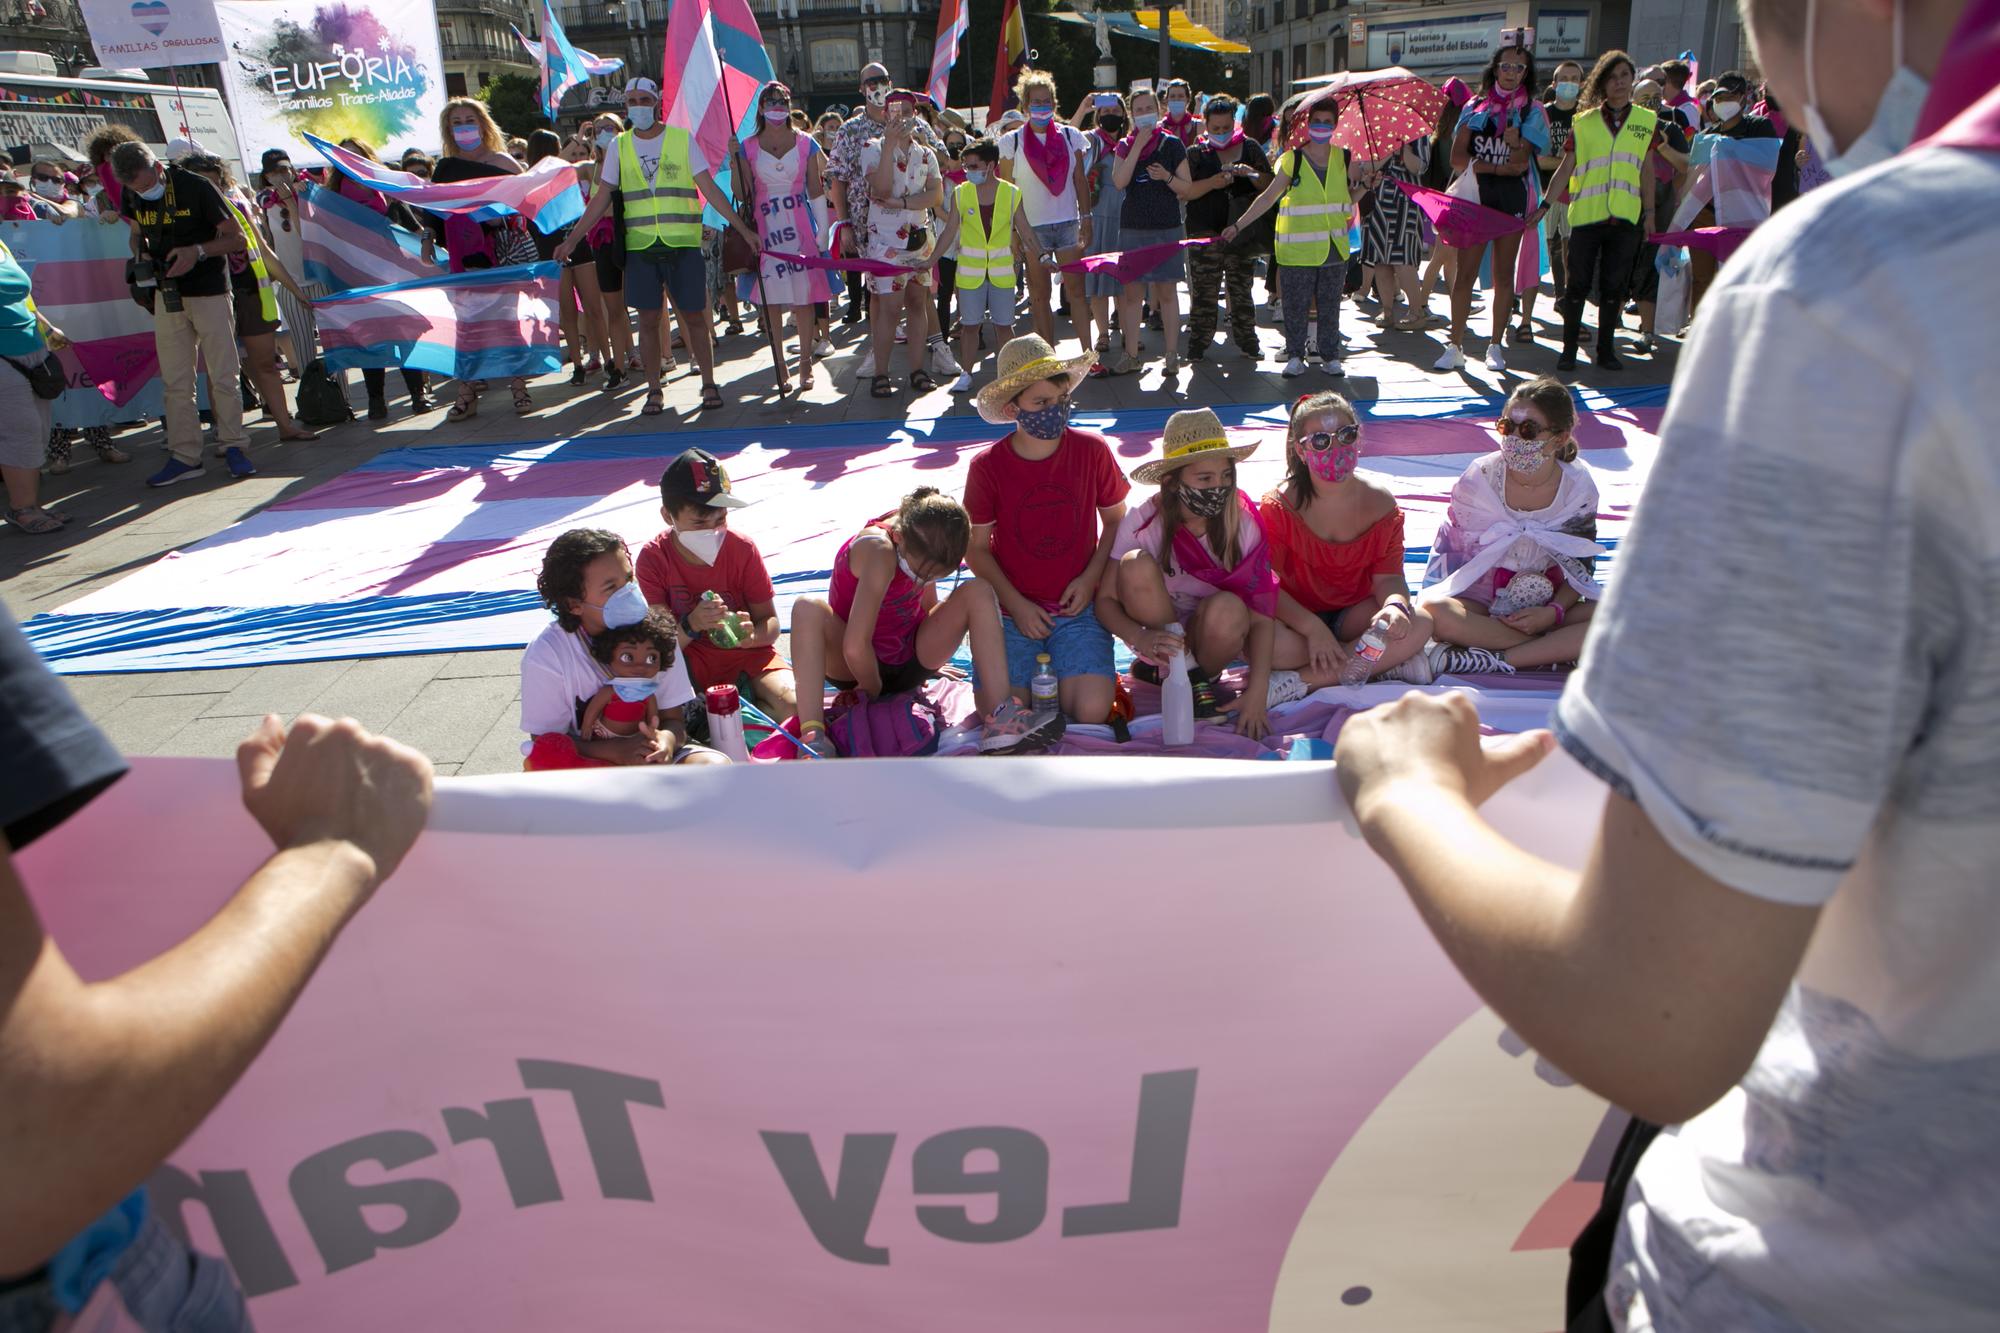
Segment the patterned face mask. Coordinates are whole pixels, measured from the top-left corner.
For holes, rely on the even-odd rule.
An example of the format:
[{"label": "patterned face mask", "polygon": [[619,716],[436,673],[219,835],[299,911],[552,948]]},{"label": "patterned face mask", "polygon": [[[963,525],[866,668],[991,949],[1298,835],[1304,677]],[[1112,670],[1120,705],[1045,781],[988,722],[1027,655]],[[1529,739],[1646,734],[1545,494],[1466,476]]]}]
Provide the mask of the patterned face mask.
[{"label": "patterned face mask", "polygon": [[1529,441],[1516,436],[1510,436],[1502,440],[1501,450],[1506,467],[1516,472],[1526,474],[1536,472],[1542,467],[1544,460],[1543,445],[1541,441]]},{"label": "patterned face mask", "polygon": [[1234,491],[1234,486],[1226,485],[1199,489],[1182,486],[1179,490],[1180,502],[1189,513],[1204,518],[1214,518],[1223,514]]},{"label": "patterned face mask", "polygon": [[1336,484],[1344,481],[1356,471],[1359,457],[1358,427],[1349,426],[1333,432],[1315,432],[1301,437],[1302,454],[1312,474],[1319,480]]},{"label": "patterned face mask", "polygon": [[1071,404],[1069,397],[1065,397],[1046,407],[1037,409],[1019,409],[1016,419],[1018,426],[1034,439],[1043,440],[1060,439],[1069,419]]}]

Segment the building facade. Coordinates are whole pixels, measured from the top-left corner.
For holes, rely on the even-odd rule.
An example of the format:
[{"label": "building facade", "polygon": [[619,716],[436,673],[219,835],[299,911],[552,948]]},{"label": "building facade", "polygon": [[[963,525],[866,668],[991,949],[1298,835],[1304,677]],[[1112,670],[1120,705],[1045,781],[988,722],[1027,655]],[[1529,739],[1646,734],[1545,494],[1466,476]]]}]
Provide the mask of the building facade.
[{"label": "building facade", "polygon": [[536,66],[509,29],[510,23],[524,32],[539,32],[539,27],[531,22],[526,4],[520,0],[438,0],[436,18],[448,96],[474,96],[502,72],[536,77]]},{"label": "building facade", "polygon": [[[1435,82],[1454,76],[1468,79],[1482,70],[1508,28],[1533,27],[1538,65],[1547,66],[1564,57],[1589,63],[1599,52],[1626,45],[1633,5],[1645,0],[1489,0],[1485,3],[1399,3],[1382,0],[1252,0],[1247,42],[1253,47],[1251,87],[1284,99],[1299,81],[1338,72],[1402,66]],[[1649,57],[1663,59],[1684,48],[1674,47]]]},{"label": "building facade", "polygon": [[76,0],[0,0],[0,49],[41,53],[52,57],[59,76],[75,76],[84,68],[96,65],[85,22]]},{"label": "building facade", "polygon": [[1644,66],[1690,50],[1697,55],[1703,77],[1710,77],[1733,68],[1753,72],[1755,62],[1736,0],[1632,0],[1630,26],[1633,54]]}]

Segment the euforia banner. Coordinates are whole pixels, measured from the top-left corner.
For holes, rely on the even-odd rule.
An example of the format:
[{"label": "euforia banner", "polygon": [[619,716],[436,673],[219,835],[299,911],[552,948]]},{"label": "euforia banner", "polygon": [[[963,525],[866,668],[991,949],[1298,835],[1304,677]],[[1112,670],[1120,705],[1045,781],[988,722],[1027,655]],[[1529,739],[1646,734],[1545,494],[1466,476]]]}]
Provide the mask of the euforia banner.
[{"label": "euforia banner", "polygon": [[301,164],[320,161],[301,136],[306,131],[337,144],[351,138],[390,160],[412,145],[434,151],[446,94],[433,7],[429,0],[220,0],[214,8],[230,58],[225,62],[239,138],[246,161],[255,163],[265,148],[283,147]]}]

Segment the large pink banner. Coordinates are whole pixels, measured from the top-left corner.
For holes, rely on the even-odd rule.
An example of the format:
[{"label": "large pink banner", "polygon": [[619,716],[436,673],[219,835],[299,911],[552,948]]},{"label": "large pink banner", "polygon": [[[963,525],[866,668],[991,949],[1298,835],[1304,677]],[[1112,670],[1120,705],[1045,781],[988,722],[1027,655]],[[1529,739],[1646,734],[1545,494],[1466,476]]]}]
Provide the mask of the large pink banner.
[{"label": "large pink banner", "polygon": [[[1592,1145],[1608,1131],[1603,1105],[1544,1070],[1476,1004],[1388,875],[1351,833],[1327,765],[1069,759],[985,765],[885,761],[701,772],[672,770],[443,781],[432,828],[401,873],[353,923],[267,1052],[155,1183],[155,1204],[233,1262],[263,1330],[446,1329],[952,1330],[957,1333],[1559,1327],[1563,1247],[1594,1199]],[[225,762],[150,760],[21,860],[39,908],[80,971],[98,977],[133,964],[199,925],[266,853]],[[1547,820],[1547,809],[1590,809],[1599,789],[1557,759],[1497,801],[1494,815],[1539,853],[1574,862],[1586,818]]]}]

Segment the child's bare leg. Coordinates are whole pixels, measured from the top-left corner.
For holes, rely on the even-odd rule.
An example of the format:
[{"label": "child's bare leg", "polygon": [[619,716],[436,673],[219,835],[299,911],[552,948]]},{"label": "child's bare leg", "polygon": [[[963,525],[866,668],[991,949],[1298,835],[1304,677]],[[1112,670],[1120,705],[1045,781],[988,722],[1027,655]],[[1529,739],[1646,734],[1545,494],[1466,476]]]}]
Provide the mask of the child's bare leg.
[{"label": "child's bare leg", "polygon": [[1065,715],[1080,724],[1102,724],[1108,720],[1115,697],[1116,679],[1112,676],[1091,674],[1067,677],[1059,681],[1058,692],[1059,705]]},{"label": "child's bare leg", "polygon": [[824,697],[829,670],[839,670],[842,679],[851,679],[842,641],[846,628],[844,620],[834,614],[829,604],[819,599],[802,599],[795,603],[793,611],[792,643],[796,712],[802,731],[809,724],[824,725]]},{"label": "child's bare leg", "polygon": [[776,671],[757,677],[754,686],[754,693],[760,706],[772,719],[781,723],[797,713],[797,692],[794,676],[789,671]]},{"label": "child's bare leg", "polygon": [[1209,596],[1197,607],[1188,628],[1190,645],[1199,668],[1211,677],[1219,673],[1244,652],[1252,621],[1251,612],[1241,598],[1234,593],[1218,592]]},{"label": "child's bare leg", "polygon": [[1529,637],[1491,616],[1488,611],[1477,603],[1454,598],[1426,600],[1425,608],[1433,620],[1433,634],[1440,642],[1503,652],[1527,642]]},{"label": "child's bare leg", "polygon": [[982,716],[988,716],[1010,697],[1006,652],[997,598],[990,585],[976,578],[964,582],[926,617],[917,632],[916,651],[919,662],[932,671],[947,664],[960,642],[969,635],[977,679],[975,702]]},{"label": "child's bare leg", "polygon": [[1133,551],[1121,558],[1117,572],[1119,600],[1127,615],[1146,628],[1163,629],[1179,619],[1166,586],[1164,574],[1155,558],[1145,551]]},{"label": "child's bare leg", "polygon": [[1505,651],[1502,655],[1508,664],[1518,670],[1551,666],[1579,660],[1586,639],[1592,606],[1585,601],[1569,609],[1562,625]]}]

